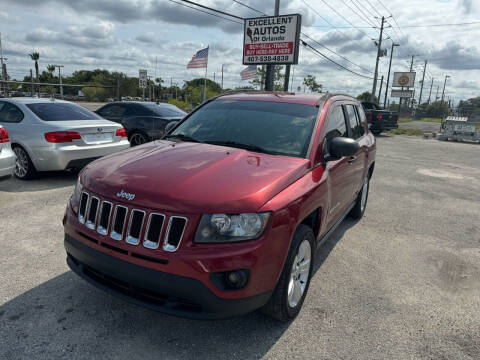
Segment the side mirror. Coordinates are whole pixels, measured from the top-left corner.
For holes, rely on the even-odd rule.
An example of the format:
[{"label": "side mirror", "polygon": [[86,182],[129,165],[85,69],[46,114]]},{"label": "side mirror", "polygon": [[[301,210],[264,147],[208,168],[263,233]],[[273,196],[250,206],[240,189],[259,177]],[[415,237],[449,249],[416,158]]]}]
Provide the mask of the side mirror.
[{"label": "side mirror", "polygon": [[179,121],[173,121],[169,122],[165,127],[165,129],[164,133],[166,134],[170,132],[177,124],[178,126]]},{"label": "side mirror", "polygon": [[360,149],[359,144],[354,140],[349,138],[343,137],[336,137],[330,140],[330,147],[329,149],[330,153],[334,158],[338,159],[345,156],[352,156],[356,154]]}]

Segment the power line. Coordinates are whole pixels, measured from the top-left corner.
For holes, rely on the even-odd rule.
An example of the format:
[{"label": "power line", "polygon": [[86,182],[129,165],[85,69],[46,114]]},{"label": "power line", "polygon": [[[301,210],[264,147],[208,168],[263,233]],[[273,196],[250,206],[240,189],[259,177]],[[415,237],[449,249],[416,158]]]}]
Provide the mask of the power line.
[{"label": "power line", "polygon": [[356,26],[342,15],[334,8],[324,0],[320,0],[326,5],[334,12],[352,26],[365,35],[365,36],[373,41],[375,40],[371,38],[365,33],[365,32],[358,27]]},{"label": "power line", "polygon": [[260,14],[267,16],[267,14],[248,5],[236,0],[232,0],[233,2],[245,7]]},{"label": "power line", "polygon": [[316,10],[312,7],[304,0],[302,0],[303,3],[318,16],[324,21],[328,24],[338,32],[344,36],[344,37],[348,38],[348,37],[344,32],[339,30],[341,28],[336,26],[331,23],[325,18]]},{"label": "power line", "polygon": [[351,64],[356,66],[368,72],[373,74],[372,71],[365,68],[353,62],[347,58],[339,54],[333,50],[322,44],[314,39],[308,35],[302,32],[302,36],[303,35],[320,46],[331,52],[345,60]]},{"label": "power line", "polygon": [[378,13],[378,10],[374,7],[373,6],[370,2],[369,0],[365,0],[370,6],[374,11],[375,12],[376,12],[378,16],[382,17],[382,13],[381,15],[379,11]]},{"label": "power line", "polygon": [[[243,22],[236,21],[228,18],[199,9],[182,3],[174,0],[167,0],[169,1],[176,4],[195,10],[209,15],[224,19],[225,20],[239,24],[243,25]],[[207,8],[212,11],[224,14],[228,14],[226,15],[229,16],[243,20],[243,18],[223,12],[222,11],[206,7],[202,5],[197,4],[187,0],[178,0],[190,3],[191,3],[204,8]]]},{"label": "power line", "polygon": [[303,40],[301,40],[303,45],[308,49],[312,50],[323,58],[329,61],[347,71],[360,77],[365,78],[373,81],[373,77],[370,77],[356,72],[342,65],[331,59]]},{"label": "power line", "polygon": [[361,12],[365,18],[368,24],[374,27],[375,27],[375,24],[373,24],[369,21],[368,16],[368,14],[367,14],[363,11],[359,5],[357,5],[357,2],[353,0],[351,0],[352,4],[360,11],[358,12]]}]

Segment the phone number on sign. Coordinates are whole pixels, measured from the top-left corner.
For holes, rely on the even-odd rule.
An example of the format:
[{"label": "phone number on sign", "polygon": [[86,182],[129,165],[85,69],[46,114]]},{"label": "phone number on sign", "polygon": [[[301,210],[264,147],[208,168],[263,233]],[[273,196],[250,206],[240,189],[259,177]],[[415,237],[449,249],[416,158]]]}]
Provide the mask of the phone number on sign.
[{"label": "phone number on sign", "polygon": [[251,56],[247,57],[248,62],[262,62],[279,61],[283,61],[285,62],[290,60],[290,57],[287,55],[280,55],[278,56]]}]

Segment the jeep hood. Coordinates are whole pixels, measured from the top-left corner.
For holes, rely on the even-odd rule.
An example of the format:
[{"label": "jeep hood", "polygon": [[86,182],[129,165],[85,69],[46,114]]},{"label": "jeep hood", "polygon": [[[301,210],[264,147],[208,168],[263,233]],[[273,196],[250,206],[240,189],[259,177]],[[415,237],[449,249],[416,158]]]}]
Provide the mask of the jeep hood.
[{"label": "jeep hood", "polygon": [[[82,173],[82,182],[85,188],[100,196],[148,208],[189,214],[255,212],[266,202],[282,190],[308,172],[309,160],[290,157],[263,154],[235,148],[199,143],[184,142],[156,141],[102,158],[88,165]],[[135,198],[131,201],[115,196],[123,190],[125,193],[134,194]]]}]

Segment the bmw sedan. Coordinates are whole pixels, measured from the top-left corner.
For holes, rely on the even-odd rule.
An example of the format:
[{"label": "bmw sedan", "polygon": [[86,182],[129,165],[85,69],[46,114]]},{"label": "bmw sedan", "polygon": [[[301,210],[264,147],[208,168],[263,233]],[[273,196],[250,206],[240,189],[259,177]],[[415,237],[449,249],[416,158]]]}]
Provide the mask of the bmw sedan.
[{"label": "bmw sedan", "polygon": [[127,132],[129,140],[132,146],[139,145],[160,138],[164,135],[166,126],[169,122],[182,120],[186,113],[177,107],[171,104],[148,102],[116,102],[103,106],[95,112],[106,119],[122,124]]},{"label": "bmw sedan", "polygon": [[103,156],[111,154],[130,147],[125,129],[120,125],[104,119],[81,106],[67,101],[48,99],[22,98],[6,98],[0,100],[0,124],[8,131],[11,141],[11,146],[17,158],[16,161],[15,176],[21,179],[29,179],[35,177],[37,172],[44,171],[64,170],[74,168],[80,168],[92,161]]}]

